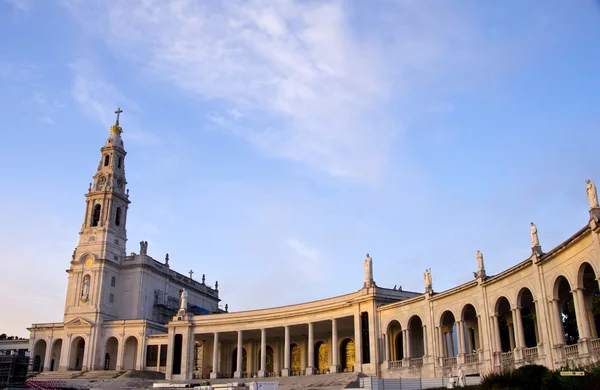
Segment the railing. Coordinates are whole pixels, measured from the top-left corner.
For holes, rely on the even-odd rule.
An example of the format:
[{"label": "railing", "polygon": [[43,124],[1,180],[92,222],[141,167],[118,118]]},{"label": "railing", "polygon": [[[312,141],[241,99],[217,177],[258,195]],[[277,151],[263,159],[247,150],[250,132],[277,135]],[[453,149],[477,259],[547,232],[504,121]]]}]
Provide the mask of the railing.
[{"label": "railing", "polygon": [[446,357],[448,358],[444,358],[443,363],[443,367],[451,367],[456,365],[456,357]]},{"label": "railing", "polygon": [[538,349],[537,347],[533,347],[531,348],[527,348],[523,349],[523,356],[525,360],[530,361],[531,361],[537,358],[538,356]]},{"label": "railing", "polygon": [[465,364],[479,363],[479,358],[477,354],[468,354],[470,355],[465,355]]},{"label": "railing", "polygon": [[418,357],[416,358],[410,358],[409,361],[409,367],[422,367],[423,365],[423,357]]},{"label": "railing", "polygon": [[343,368],[342,372],[346,373],[349,372],[354,372],[354,366],[352,366],[348,368]]},{"label": "railing", "polygon": [[389,361],[388,364],[388,369],[393,370],[401,369],[402,367],[402,360],[397,360],[399,361]]},{"label": "railing", "polygon": [[304,376],[305,374],[306,373],[302,370],[298,371],[292,371],[290,372],[291,376]]},{"label": "railing", "polygon": [[564,347],[565,354],[567,358],[577,358],[579,354],[578,353],[578,345],[576,344],[572,345],[569,345]]},{"label": "railing", "polygon": [[317,369],[316,371],[316,375],[320,375],[327,374],[329,373],[329,369]]},{"label": "railing", "polygon": [[596,338],[598,339],[592,339],[590,344],[591,350],[593,354],[600,354],[600,338]]},{"label": "railing", "polygon": [[513,353],[511,352],[504,352],[502,353],[501,354],[501,362],[502,364],[509,363],[513,363],[514,361]]}]

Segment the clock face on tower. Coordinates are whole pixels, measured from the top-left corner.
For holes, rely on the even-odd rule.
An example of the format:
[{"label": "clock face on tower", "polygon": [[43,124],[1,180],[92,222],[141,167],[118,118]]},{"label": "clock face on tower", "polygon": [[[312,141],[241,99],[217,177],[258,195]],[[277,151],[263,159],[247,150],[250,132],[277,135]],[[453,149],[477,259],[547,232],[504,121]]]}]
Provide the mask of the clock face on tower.
[{"label": "clock face on tower", "polygon": [[90,267],[92,266],[94,259],[93,255],[88,255],[86,260],[85,262],[85,266],[89,268]]}]

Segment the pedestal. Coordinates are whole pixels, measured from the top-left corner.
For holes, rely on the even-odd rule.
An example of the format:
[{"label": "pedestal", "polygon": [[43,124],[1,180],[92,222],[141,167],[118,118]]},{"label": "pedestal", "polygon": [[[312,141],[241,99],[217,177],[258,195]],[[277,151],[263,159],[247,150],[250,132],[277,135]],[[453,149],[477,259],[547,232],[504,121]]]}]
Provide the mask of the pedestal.
[{"label": "pedestal", "polygon": [[305,371],[305,375],[314,375],[315,373],[315,368],[313,367],[307,367]]},{"label": "pedestal", "polygon": [[213,372],[210,373],[210,379],[218,379],[218,372],[213,371]]},{"label": "pedestal", "polygon": [[341,371],[341,366],[339,365],[332,365],[328,367],[330,368],[329,369],[330,373],[340,373]]},{"label": "pedestal", "polygon": [[596,221],[596,222],[600,221],[600,207],[595,207],[590,209],[590,219],[592,219]]},{"label": "pedestal", "polygon": [[281,372],[282,377],[286,377],[291,376],[291,370],[289,369],[283,369]]},{"label": "pedestal", "polygon": [[259,370],[257,376],[260,378],[265,378],[266,376],[266,371],[264,370]]},{"label": "pedestal", "polygon": [[540,245],[537,245],[532,247],[532,254],[539,256],[541,256],[543,253]]},{"label": "pedestal", "polygon": [[238,379],[242,378],[242,372],[240,371],[236,371],[235,373],[234,371],[234,376],[232,376],[236,379]]}]

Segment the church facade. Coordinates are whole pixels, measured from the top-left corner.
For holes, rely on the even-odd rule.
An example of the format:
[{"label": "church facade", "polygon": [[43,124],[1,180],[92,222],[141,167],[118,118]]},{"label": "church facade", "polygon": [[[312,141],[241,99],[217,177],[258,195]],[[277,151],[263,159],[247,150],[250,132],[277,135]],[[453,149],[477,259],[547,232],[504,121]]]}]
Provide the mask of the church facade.
[{"label": "church facade", "polygon": [[219,308],[218,285],[210,286],[171,270],[167,261],[158,261],[147,255],[147,242],[140,243],[140,253],[126,254],[126,223],[129,200],[124,167],[125,152],[118,119],[101,151],[101,161],[86,196],[86,211],[79,242],[70,263],[64,322],[35,324],[30,327],[30,352],[37,370],[150,370],[164,372],[167,379],[230,378],[308,375],[354,371],[381,377],[446,377],[460,368],[466,375],[486,374],[492,371],[535,363],[551,368],[591,362],[600,356],[600,318],[598,314],[600,273],[600,211],[595,184],[588,180],[586,191],[589,203],[589,217],[582,221],[582,228],[556,247],[543,252],[535,224],[531,223],[531,252],[514,266],[496,275],[486,275],[483,254],[477,251],[472,262],[478,266],[471,281],[442,292],[435,292],[431,269],[425,270],[423,293],[377,286],[373,278],[373,261],[368,254],[364,262],[364,284],[360,289],[349,294],[311,302],[274,308],[230,313]]}]

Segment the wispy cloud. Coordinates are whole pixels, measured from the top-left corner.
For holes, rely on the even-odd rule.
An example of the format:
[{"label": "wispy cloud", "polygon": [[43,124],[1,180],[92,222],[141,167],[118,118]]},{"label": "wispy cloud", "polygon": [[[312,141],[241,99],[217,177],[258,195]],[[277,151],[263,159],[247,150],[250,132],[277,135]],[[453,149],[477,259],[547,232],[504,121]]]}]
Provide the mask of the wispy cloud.
[{"label": "wispy cloud", "polygon": [[15,9],[22,12],[26,12],[30,11],[33,7],[33,4],[31,0],[4,0],[8,3],[11,4],[14,8]]}]

